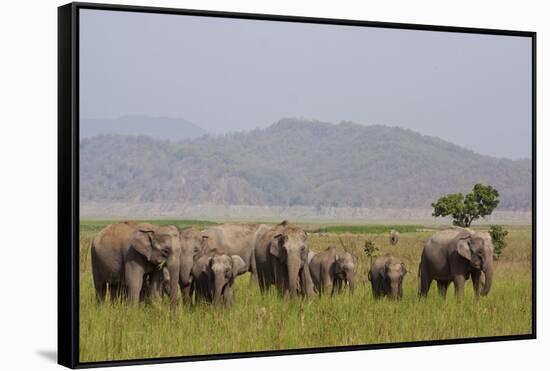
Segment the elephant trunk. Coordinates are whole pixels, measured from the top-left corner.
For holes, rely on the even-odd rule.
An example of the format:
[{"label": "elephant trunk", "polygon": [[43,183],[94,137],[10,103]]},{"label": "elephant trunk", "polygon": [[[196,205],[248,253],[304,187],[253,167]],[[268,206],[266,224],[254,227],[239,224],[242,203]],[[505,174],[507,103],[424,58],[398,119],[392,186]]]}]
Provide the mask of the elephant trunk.
[{"label": "elephant trunk", "polygon": [[308,298],[311,298],[315,296],[313,281],[312,282],[311,274],[309,270],[309,266],[305,262],[303,267],[300,271],[300,282],[302,291],[304,296]]},{"label": "elephant trunk", "polygon": [[175,308],[177,304],[178,299],[179,267],[179,260],[173,259],[174,261],[168,267],[168,271],[170,276],[169,283],[169,294],[172,308]]},{"label": "elephant trunk", "polygon": [[181,286],[182,296],[183,303],[186,303],[190,301],[191,282],[192,278],[191,274],[191,270],[193,263],[192,256],[189,260],[188,258],[182,260],[180,264],[180,280],[179,282]]},{"label": "elephant trunk", "polygon": [[484,266],[483,268],[483,272],[485,276],[485,282],[481,291],[480,295],[482,296],[486,296],[490,292],[492,285],[494,269],[494,264],[491,258]]},{"label": "elephant trunk", "polygon": [[298,276],[300,268],[299,260],[293,259],[289,259],[287,269],[288,273],[288,277],[289,293],[291,298],[295,298],[297,294],[297,290]]},{"label": "elephant trunk", "polygon": [[399,298],[400,289],[400,285],[399,282],[395,282],[393,280],[390,284],[390,297],[393,298]]},{"label": "elephant trunk", "polygon": [[214,286],[214,291],[213,300],[212,302],[214,306],[218,305],[220,301],[225,283],[223,272],[222,273],[216,274],[215,273]]}]

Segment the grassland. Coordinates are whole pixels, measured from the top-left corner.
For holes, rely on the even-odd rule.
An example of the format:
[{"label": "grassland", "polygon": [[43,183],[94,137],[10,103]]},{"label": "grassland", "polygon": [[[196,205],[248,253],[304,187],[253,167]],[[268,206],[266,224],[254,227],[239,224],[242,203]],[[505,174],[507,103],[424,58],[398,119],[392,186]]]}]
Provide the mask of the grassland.
[{"label": "grassland", "polygon": [[[476,300],[469,282],[463,300],[457,300],[450,294],[446,301],[438,298],[434,284],[427,300],[417,299],[417,268],[423,243],[433,233],[423,226],[341,226],[337,228],[308,224],[303,226],[310,231],[309,247],[318,251],[330,245],[351,251],[358,257],[357,275],[359,282],[354,296],[346,294],[333,297],[318,297],[310,301],[281,299],[274,292],[263,297],[247,275],[237,278],[234,307],[215,309],[207,305],[190,308],[181,305],[172,313],[166,301],[131,307],[119,302],[96,305],[92,280],[89,248],[93,235],[109,221],[87,221],[81,223],[80,248],[80,354],[82,362],[158,357],[320,347],[342,345],[373,344],[410,341],[529,334],[532,326],[531,309],[531,229],[526,227],[510,229],[509,244],[497,263],[493,288],[488,297]],[[368,258],[362,251],[366,237],[373,239],[381,253],[389,252],[402,258],[409,270],[404,283],[404,296],[402,302],[386,300],[374,300],[367,280]],[[203,227],[213,223],[207,221],[189,220],[164,220],[156,223],[175,224],[182,228],[192,225]],[[393,228],[402,231],[398,245],[390,247],[386,231]]]}]

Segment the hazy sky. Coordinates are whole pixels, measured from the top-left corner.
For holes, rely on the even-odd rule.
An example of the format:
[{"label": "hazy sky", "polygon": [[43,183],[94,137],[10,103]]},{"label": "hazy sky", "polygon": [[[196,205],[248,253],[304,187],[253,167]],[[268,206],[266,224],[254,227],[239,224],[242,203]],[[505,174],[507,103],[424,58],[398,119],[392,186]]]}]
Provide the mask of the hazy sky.
[{"label": "hazy sky", "polygon": [[342,121],[403,127],[442,138],[484,154],[512,158],[531,157],[531,40],[527,38],[326,25],[322,25],[92,10],[81,10],[80,37],[80,110],[82,118],[109,118],[132,114],[183,118],[213,133],[245,130],[267,126],[285,117],[305,118],[336,123]]}]

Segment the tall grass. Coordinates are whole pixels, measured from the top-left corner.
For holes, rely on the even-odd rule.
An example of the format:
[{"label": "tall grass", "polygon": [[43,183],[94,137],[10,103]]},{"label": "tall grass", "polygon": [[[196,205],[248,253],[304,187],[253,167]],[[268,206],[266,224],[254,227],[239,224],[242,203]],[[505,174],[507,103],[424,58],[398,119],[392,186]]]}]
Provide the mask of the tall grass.
[{"label": "tall grass", "polygon": [[[208,305],[200,305],[192,308],[179,305],[176,311],[171,311],[166,300],[147,305],[129,306],[122,302],[96,304],[91,276],[89,245],[95,232],[83,231],[81,235],[80,310],[80,356],[82,362],[190,355],[365,344],[523,334],[531,333],[531,231],[526,229],[510,231],[508,246],[497,263],[493,288],[488,297],[475,300],[470,280],[463,300],[453,298],[451,285],[447,301],[438,298],[434,284],[427,299],[422,301],[417,298],[417,268],[423,243],[430,236],[430,232],[403,233],[397,246],[390,246],[386,234],[345,233],[341,234],[311,234],[309,242],[310,249],[319,251],[330,245],[353,252],[358,258],[357,276],[359,281],[354,295],[344,294],[333,297],[317,297],[310,301],[281,299],[273,291],[263,297],[247,275],[237,278],[233,308],[214,308]],[[409,270],[404,283],[404,296],[402,301],[374,300],[367,278],[369,260],[362,251],[365,238],[373,238],[381,253],[389,252],[403,259]]]}]

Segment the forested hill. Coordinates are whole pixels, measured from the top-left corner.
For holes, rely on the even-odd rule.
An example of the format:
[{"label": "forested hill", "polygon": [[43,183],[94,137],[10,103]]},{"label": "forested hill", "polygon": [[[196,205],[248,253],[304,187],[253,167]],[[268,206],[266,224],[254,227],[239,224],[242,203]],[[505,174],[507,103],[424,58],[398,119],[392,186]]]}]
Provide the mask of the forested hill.
[{"label": "forested hill", "polygon": [[531,161],[500,159],[480,155],[443,140],[396,127],[356,125],[351,123],[331,124],[291,119],[285,119],[267,128],[221,136],[207,136],[174,142],[146,137],[109,135],[85,139],[80,142],[81,202],[172,202],[184,205],[210,204],[219,205],[256,205],[385,208],[430,208],[430,203],[443,194],[460,191],[467,192],[478,182],[491,184],[501,192],[500,210],[531,210]]}]

